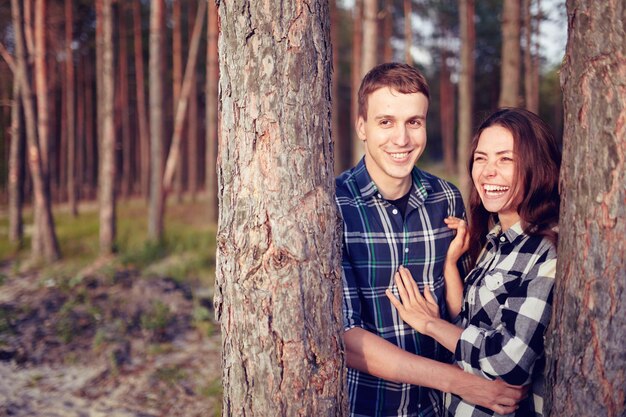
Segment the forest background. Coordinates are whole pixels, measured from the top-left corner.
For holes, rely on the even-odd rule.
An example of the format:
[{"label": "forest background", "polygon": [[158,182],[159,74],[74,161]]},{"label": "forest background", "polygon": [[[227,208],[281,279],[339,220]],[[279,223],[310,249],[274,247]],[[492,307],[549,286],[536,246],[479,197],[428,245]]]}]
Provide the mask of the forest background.
[{"label": "forest background", "polygon": [[[218,187],[215,169],[218,152],[218,25],[215,5],[210,1],[13,0],[0,2],[0,222],[0,388],[0,410],[13,415],[79,415],[82,409],[112,415],[204,415],[209,410],[219,415],[221,388],[218,332],[213,316]],[[524,106],[538,113],[562,137],[563,114],[559,72],[567,29],[564,2],[553,0],[483,0],[475,2],[415,0],[331,1],[330,24],[333,59],[332,119],[336,174],[351,166],[359,156],[359,144],[353,136],[354,95],[363,74],[377,62],[398,61],[413,63],[425,73],[431,88],[428,128],[429,143],[419,165],[463,186],[463,142],[481,119],[499,106]],[[462,49],[471,44],[473,67],[471,95],[462,92]],[[463,32],[459,4],[474,5],[466,14],[476,30]]]}]

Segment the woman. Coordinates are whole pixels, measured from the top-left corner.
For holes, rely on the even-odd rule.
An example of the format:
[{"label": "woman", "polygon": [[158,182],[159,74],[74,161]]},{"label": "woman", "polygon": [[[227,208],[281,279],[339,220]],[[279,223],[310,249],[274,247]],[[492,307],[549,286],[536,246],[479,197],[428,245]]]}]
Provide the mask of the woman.
[{"label": "woman", "polygon": [[[401,301],[387,289],[387,295],[405,321],[419,332],[432,337],[453,353],[456,363],[464,370],[490,379],[499,378],[512,385],[530,385],[528,395],[512,416],[542,416],[543,400],[544,335],[551,315],[552,291],[555,273],[558,213],[559,208],[558,179],[560,164],[560,151],[555,139],[546,124],[534,114],[522,109],[508,108],[499,110],[482,123],[472,141],[470,170],[474,186],[470,198],[470,226],[468,232],[464,221],[450,217],[446,223],[458,232],[448,251],[445,270],[446,298],[449,313],[456,325],[441,319],[435,300],[427,288],[422,296],[408,270],[401,268],[394,278]],[[451,416],[493,416],[494,411],[464,402],[458,395],[446,394],[446,408]],[[460,257],[468,249],[474,266],[462,284],[456,264]]]}]

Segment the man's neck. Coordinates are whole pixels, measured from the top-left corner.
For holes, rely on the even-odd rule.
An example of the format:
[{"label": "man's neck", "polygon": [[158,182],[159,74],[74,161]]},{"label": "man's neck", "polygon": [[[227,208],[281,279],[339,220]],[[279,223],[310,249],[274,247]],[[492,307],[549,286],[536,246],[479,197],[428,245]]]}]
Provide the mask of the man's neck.
[{"label": "man's neck", "polygon": [[412,183],[412,176],[407,177],[399,180],[391,181],[384,181],[380,182],[373,179],[379,191],[383,198],[387,200],[396,200],[406,195],[410,190]]}]

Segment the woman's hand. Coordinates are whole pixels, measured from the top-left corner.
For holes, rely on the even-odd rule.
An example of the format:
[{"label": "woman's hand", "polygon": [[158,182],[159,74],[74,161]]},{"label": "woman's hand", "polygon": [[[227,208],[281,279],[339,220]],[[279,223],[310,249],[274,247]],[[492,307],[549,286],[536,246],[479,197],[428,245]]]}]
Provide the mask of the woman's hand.
[{"label": "woman's hand", "polygon": [[386,289],[386,295],[397,310],[403,320],[417,331],[426,335],[426,327],[429,322],[439,319],[439,307],[429,290],[428,286],[425,286],[423,297],[420,293],[417,284],[412,277],[408,269],[401,266],[395,276],[395,280],[401,300],[391,293],[390,289]]},{"label": "woman's hand", "polygon": [[457,264],[458,259],[469,249],[469,234],[467,230],[467,224],[464,220],[454,217],[449,217],[443,220],[448,226],[449,228],[457,231],[455,238],[451,242],[447,252],[446,262]]}]

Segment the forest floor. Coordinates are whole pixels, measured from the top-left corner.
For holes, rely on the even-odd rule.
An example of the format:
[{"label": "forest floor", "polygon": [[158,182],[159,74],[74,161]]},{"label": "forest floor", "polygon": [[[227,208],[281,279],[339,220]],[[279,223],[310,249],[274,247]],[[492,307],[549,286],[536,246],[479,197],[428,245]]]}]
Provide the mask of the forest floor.
[{"label": "forest floor", "polygon": [[[21,254],[0,257],[0,416],[95,417],[219,416],[221,404],[220,336],[212,308],[212,281],[214,254],[198,256],[199,251],[214,251],[214,232],[212,228],[172,224],[181,233],[160,248],[131,244],[115,257],[105,258],[86,256],[77,261],[65,248],[65,260],[53,266],[28,266]],[[195,219],[200,206],[191,204],[172,210],[176,219]],[[59,239],[62,247],[74,228],[65,225]],[[89,214],[82,214],[81,225],[90,222]],[[94,237],[84,232],[84,243]],[[204,233],[211,238],[198,237],[198,233]],[[135,231],[125,230],[129,237]]]}]

